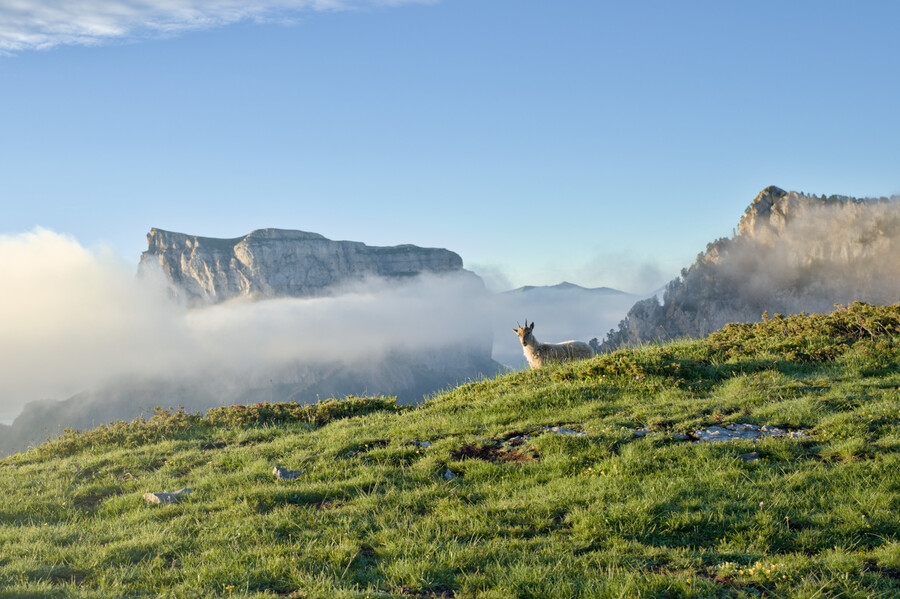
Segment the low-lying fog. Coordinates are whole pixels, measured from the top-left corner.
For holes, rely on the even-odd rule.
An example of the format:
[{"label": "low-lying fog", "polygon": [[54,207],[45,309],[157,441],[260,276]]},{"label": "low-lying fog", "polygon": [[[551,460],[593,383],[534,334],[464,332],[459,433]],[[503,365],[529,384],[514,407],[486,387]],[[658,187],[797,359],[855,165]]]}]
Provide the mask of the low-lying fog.
[{"label": "low-lying fog", "polygon": [[65,399],[81,391],[127,377],[180,376],[223,373],[250,381],[268,381],[268,375],[291,364],[324,364],[376,360],[393,351],[423,351],[470,344],[488,347],[493,336],[493,359],[516,368],[525,366],[521,349],[511,329],[525,319],[536,321],[535,335],[542,341],[600,338],[622,318],[636,298],[626,295],[597,299],[571,295],[564,310],[542,295],[488,293],[476,278],[465,276],[423,276],[407,281],[370,280],[342,287],[329,297],[236,301],[191,310],[171,300],[163,274],[135,277],[136,266],[104,250],[89,250],[68,236],[41,229],[20,235],[0,236],[0,278],[5,284],[0,300],[3,321],[0,354],[0,421],[11,422],[27,402],[40,399]]}]

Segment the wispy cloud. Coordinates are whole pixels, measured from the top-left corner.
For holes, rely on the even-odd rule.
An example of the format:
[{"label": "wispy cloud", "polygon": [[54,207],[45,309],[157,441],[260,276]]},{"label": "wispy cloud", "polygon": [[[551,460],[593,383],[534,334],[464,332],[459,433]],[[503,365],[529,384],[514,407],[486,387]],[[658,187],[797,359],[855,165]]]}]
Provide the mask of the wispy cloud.
[{"label": "wispy cloud", "polygon": [[304,12],[321,12],[432,3],[437,0],[79,0],[0,0],[0,53],[11,53],[30,50],[51,48],[60,45],[98,45],[118,40],[174,34],[185,31],[212,28],[243,21],[291,21]]}]

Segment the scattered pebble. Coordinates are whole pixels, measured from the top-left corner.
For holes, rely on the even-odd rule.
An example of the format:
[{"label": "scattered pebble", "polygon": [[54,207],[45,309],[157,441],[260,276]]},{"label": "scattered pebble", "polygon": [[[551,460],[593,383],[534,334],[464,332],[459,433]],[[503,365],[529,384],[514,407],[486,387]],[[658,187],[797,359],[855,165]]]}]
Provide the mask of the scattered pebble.
[{"label": "scattered pebble", "polygon": [[633,431],[633,435],[637,437],[642,437],[654,434],[658,431],[655,431],[650,428],[643,428],[638,430]]},{"label": "scattered pebble", "polygon": [[203,450],[212,450],[225,448],[227,445],[227,443],[223,441],[211,441],[213,442],[208,442],[201,444],[200,448]]},{"label": "scattered pebble", "polygon": [[432,443],[429,441],[420,441],[416,440],[413,444],[418,447],[426,448],[431,447]]},{"label": "scattered pebble", "polygon": [[292,480],[298,478],[306,473],[306,471],[294,470],[290,470],[278,466],[274,466],[273,473],[276,479],[285,480]]},{"label": "scattered pebble", "polygon": [[449,481],[455,479],[458,475],[452,471],[448,468],[443,475],[445,480]]},{"label": "scattered pebble", "polygon": [[175,492],[160,492],[154,493],[148,492],[143,495],[144,500],[150,503],[166,505],[179,502],[182,497],[192,492],[191,488],[184,488]]},{"label": "scattered pebble", "polygon": [[738,455],[737,458],[745,462],[751,462],[755,461],[759,459],[759,453],[754,451],[754,452],[747,453]]}]

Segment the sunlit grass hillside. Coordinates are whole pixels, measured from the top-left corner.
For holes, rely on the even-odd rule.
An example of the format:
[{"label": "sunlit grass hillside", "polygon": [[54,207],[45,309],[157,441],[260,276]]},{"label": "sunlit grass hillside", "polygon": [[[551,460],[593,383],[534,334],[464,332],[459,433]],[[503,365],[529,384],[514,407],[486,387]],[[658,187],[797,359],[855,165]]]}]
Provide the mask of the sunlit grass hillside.
[{"label": "sunlit grass hillside", "polygon": [[[203,416],[162,409],[153,418],[65,435],[36,449],[0,461],[0,597],[898,597],[900,589],[900,306],[877,308],[857,304],[827,316],[774,317],[755,325],[731,325],[706,339],[620,351],[588,360],[471,383],[435,397],[416,408],[398,408],[390,398],[350,398],[306,407],[284,404],[218,408]],[[695,431],[728,423],[767,424],[806,435],[709,444],[684,439]],[[189,487],[193,492],[172,506],[147,503],[143,494]],[[278,480],[271,474],[275,466],[306,472],[295,480]]]}]

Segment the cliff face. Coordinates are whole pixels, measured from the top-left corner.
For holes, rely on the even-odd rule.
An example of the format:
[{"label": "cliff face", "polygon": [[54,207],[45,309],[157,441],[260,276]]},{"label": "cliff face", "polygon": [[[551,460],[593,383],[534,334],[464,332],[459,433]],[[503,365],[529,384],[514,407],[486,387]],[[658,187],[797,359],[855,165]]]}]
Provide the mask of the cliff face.
[{"label": "cliff face", "polygon": [[403,245],[390,247],[372,247],[360,242],[330,240],[316,233],[275,229],[256,230],[243,237],[232,239],[207,238],[154,229],[148,235],[148,248],[141,256],[140,269],[146,269],[152,265],[159,265],[170,282],[173,293],[192,303],[214,303],[239,297],[319,296],[328,286],[373,276],[392,278],[412,276],[423,272],[442,273],[462,271],[462,258],[450,250]]},{"label": "cliff face", "polygon": [[860,301],[875,304],[890,304],[900,300],[900,198],[857,199],[844,196],[813,196],[783,190],[773,186],[765,189],[754,199],[739,222],[736,236],[711,242],[693,264],[667,285],[662,304],[655,297],[635,303],[617,330],[611,331],[603,345],[605,350],[636,343],[685,337],[703,337],[730,322],[754,322],[761,319],[763,312],[775,313],[824,312],[833,310],[834,305]]}]

